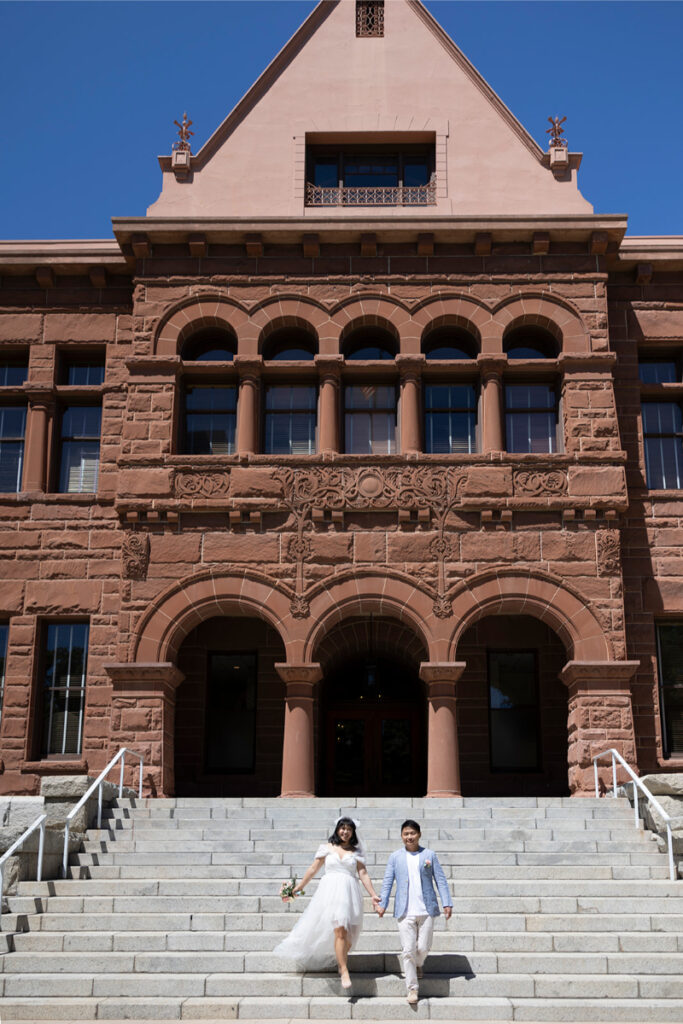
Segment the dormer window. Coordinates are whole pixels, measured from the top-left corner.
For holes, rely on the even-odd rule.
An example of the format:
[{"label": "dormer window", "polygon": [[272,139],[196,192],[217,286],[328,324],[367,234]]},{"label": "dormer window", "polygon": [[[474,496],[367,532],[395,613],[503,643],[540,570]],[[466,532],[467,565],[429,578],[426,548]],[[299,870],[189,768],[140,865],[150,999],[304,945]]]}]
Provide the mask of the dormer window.
[{"label": "dormer window", "polygon": [[349,146],[309,146],[307,154],[306,206],[416,206],[431,205],[436,202],[435,156],[434,145],[388,144]]}]

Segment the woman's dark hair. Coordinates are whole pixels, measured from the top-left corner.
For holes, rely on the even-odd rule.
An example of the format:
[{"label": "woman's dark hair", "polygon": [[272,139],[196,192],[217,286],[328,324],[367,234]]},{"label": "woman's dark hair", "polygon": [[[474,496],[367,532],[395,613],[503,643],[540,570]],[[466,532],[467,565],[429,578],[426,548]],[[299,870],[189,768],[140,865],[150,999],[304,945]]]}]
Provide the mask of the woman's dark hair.
[{"label": "woman's dark hair", "polygon": [[342,845],[342,842],[338,835],[339,826],[346,825],[352,829],[352,834],[348,844],[353,850],[360,844],[356,832],[356,826],[352,819],[348,817],[341,817],[336,824],[334,832],[329,838],[328,842],[333,845]]},{"label": "woman's dark hair", "polygon": [[401,826],[401,835],[405,828],[410,828],[421,834],[421,829],[419,824],[415,820],[411,819],[406,819]]}]

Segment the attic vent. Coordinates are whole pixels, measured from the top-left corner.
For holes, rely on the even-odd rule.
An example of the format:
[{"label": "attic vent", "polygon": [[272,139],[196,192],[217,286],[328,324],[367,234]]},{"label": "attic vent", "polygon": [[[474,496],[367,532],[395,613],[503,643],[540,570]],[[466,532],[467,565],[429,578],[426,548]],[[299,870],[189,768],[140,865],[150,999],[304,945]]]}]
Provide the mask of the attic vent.
[{"label": "attic vent", "polygon": [[356,37],[382,37],[384,33],[384,0],[356,0]]}]

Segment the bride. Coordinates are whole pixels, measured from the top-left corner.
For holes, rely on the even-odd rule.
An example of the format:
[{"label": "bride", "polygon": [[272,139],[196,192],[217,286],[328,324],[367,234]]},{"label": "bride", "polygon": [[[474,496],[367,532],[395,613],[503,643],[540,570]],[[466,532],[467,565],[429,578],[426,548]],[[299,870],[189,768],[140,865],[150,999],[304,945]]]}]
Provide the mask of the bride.
[{"label": "bride", "polygon": [[321,845],[316,852],[315,858],[294,891],[300,893],[325,863],[325,872],[309,905],[290,933],[274,950],[275,954],[293,960],[299,970],[325,970],[337,963],[343,988],[349,989],[351,985],[347,962],[348,951],[358,941],[362,928],[363,905],[359,881],[371,896],[375,910],[381,900],[373,886],[364,863],[365,854],[357,834],[357,823],[349,817],[340,817],[335,824],[334,830],[327,843]]}]

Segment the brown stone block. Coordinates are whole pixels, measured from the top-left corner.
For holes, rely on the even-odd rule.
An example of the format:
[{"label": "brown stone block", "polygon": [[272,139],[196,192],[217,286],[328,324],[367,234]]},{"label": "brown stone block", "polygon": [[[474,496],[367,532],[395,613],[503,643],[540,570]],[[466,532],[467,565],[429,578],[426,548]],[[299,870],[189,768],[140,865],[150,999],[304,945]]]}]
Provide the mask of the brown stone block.
[{"label": "brown stone block", "polygon": [[27,531],[0,531],[0,549],[10,549],[33,548],[40,546],[40,531],[31,532]]},{"label": "brown stone block", "polygon": [[382,533],[355,533],[354,538],[354,562],[385,562],[387,559],[387,553],[386,534]]},{"label": "brown stone block", "polygon": [[62,614],[95,612],[99,609],[102,591],[101,583],[94,581],[78,580],[72,581],[60,580],[50,581],[44,580],[39,582],[30,580],[26,585],[26,612],[55,613]]},{"label": "brown stone block", "polygon": [[435,532],[429,533],[391,534],[387,535],[387,557],[389,564],[400,562],[410,562],[431,563],[435,560],[430,547],[438,536]]},{"label": "brown stone block", "polygon": [[540,538],[538,534],[526,533],[521,535],[499,532],[482,532],[463,535],[461,539],[462,562],[525,561],[538,561],[541,555]]},{"label": "brown stone block", "polygon": [[88,562],[84,559],[76,560],[72,557],[59,560],[47,559],[41,560],[40,567],[40,576],[42,580],[57,579],[82,579],[86,578]]},{"label": "brown stone block", "polygon": [[89,545],[91,550],[112,549],[117,551],[120,549],[123,539],[123,534],[116,528],[105,530],[92,530],[89,534]]},{"label": "brown stone block", "polygon": [[12,582],[0,581],[0,612],[5,613],[9,613],[21,611],[23,603],[24,585],[22,582]]},{"label": "brown stone block", "polygon": [[598,497],[626,494],[626,485],[624,469],[620,466],[610,467],[570,467],[568,474],[568,493],[573,496]]},{"label": "brown stone block", "polygon": [[199,534],[166,534],[162,535],[151,535],[150,539],[151,545],[151,561],[156,563],[165,562],[178,562],[195,563],[199,561],[201,538]]},{"label": "brown stone block", "polygon": [[98,341],[114,341],[116,332],[116,314],[80,313],[48,313],[45,317],[45,325],[44,340],[48,342],[79,341],[89,342]]},{"label": "brown stone block", "polygon": [[654,530],[653,543],[655,547],[674,547],[683,548],[683,528],[665,528]]},{"label": "brown stone block", "polygon": [[335,533],[333,534],[323,534],[311,536],[311,555],[309,560],[313,563],[332,564],[351,561],[353,556],[353,534]]},{"label": "brown stone block", "polygon": [[475,467],[468,470],[462,493],[466,495],[478,495],[484,497],[495,497],[512,493],[512,470],[508,467]]},{"label": "brown stone block", "polygon": [[275,563],[279,561],[279,537],[256,534],[237,535],[226,533],[208,533],[204,535],[203,556],[204,563],[217,562],[268,562]]},{"label": "brown stone block", "polygon": [[165,495],[170,493],[170,471],[163,469],[144,468],[123,470],[119,475],[119,494],[123,496],[132,496]]},{"label": "brown stone block", "polygon": [[544,559],[556,561],[572,560],[594,561],[596,556],[595,535],[591,532],[572,533],[564,532],[558,533],[542,532],[542,553]]},{"label": "brown stone block", "polygon": [[273,477],[272,471],[265,469],[247,468],[249,469],[235,468],[231,470],[230,481],[230,497],[282,496],[282,484]]},{"label": "brown stone block", "polygon": [[683,558],[660,558],[656,560],[656,573],[658,577],[674,577],[683,576]]},{"label": "brown stone block", "polygon": [[0,315],[0,341],[28,341],[40,339],[42,318],[41,314],[19,313],[15,314],[5,313]]},{"label": "brown stone block", "polygon": [[88,536],[87,532],[80,532],[63,530],[57,531],[48,531],[43,532],[43,548],[52,550],[78,549],[88,549]]},{"label": "brown stone block", "polygon": [[16,559],[5,559],[2,563],[2,575],[5,579],[18,580],[37,580],[39,576],[40,564],[38,560]]},{"label": "brown stone block", "polygon": [[636,338],[653,339],[680,338],[683,334],[683,309],[661,309],[652,310],[629,310],[629,327]]}]

